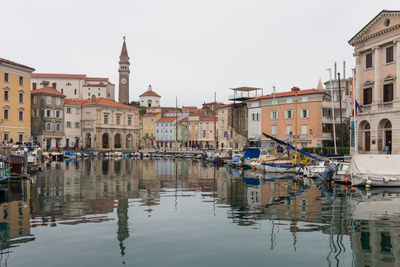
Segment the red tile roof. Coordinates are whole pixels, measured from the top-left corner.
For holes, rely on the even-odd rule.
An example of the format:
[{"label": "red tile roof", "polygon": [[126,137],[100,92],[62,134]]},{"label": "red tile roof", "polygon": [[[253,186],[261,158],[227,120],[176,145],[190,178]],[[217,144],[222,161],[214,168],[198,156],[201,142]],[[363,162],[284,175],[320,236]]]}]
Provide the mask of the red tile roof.
[{"label": "red tile roof", "polygon": [[[308,89],[306,90],[301,90],[297,91],[297,95],[299,96],[303,95],[318,94],[324,94],[325,92],[321,90],[313,89]],[[295,96],[296,94],[296,92],[295,92],[289,91],[291,92],[284,92],[276,93],[275,96],[275,98],[291,96]],[[274,95],[272,94],[268,95],[262,96],[247,100],[246,102],[256,101],[258,100],[274,98]]]},{"label": "red tile roof", "polygon": [[229,104],[226,104],[218,107],[215,109],[220,109],[228,107],[233,106],[233,103]]},{"label": "red tile roof", "polygon": [[90,99],[86,99],[88,100],[87,102],[83,104],[84,106],[89,105],[94,105],[109,106],[121,108],[124,108],[139,109],[136,107],[124,104],[110,100],[105,98],[101,98],[99,97],[94,100]]},{"label": "red tile roof", "polygon": [[157,123],[160,122],[171,122],[175,121],[177,117],[164,117],[160,118],[157,122]]},{"label": "red tile roof", "polygon": [[147,113],[143,114],[143,117],[153,117],[158,115],[161,113]]},{"label": "red tile roof", "polygon": [[127,105],[104,98],[99,97],[94,100],[90,99],[79,100],[65,99],[68,100],[64,103],[68,104],[72,104],[86,106],[93,105],[110,106],[120,108],[126,108],[137,109],[137,107]]},{"label": "red tile roof", "polygon": [[31,94],[41,94],[39,93],[45,94],[61,96],[65,97],[65,95],[64,95],[55,89],[56,88],[50,87],[43,87],[45,88],[36,89],[31,91]]},{"label": "red tile roof", "polygon": [[74,79],[84,79],[86,78],[86,74],[63,74],[45,73],[32,73],[32,78],[57,78]]},{"label": "red tile roof", "polygon": [[108,78],[94,77],[87,77],[86,80],[89,81],[101,81],[108,82],[109,80]]},{"label": "red tile roof", "polygon": [[70,99],[64,99],[64,104],[71,105],[75,105],[80,106],[87,102],[89,99],[82,100]]},{"label": "red tile roof", "polygon": [[106,85],[104,84],[86,84],[82,86],[86,87],[106,87]]},{"label": "red tile roof", "polygon": [[3,63],[4,63],[20,67],[25,68],[29,70],[34,71],[35,69],[25,65],[18,63],[2,58],[0,58],[0,64]]},{"label": "red tile roof", "polygon": [[145,92],[138,97],[147,96],[149,96],[162,97],[153,91],[148,90],[148,91]]},{"label": "red tile roof", "polygon": [[187,117],[182,120],[180,121],[183,122],[188,122],[188,117]]},{"label": "red tile roof", "polygon": [[215,117],[204,117],[200,118],[200,121],[215,121],[218,119]]}]

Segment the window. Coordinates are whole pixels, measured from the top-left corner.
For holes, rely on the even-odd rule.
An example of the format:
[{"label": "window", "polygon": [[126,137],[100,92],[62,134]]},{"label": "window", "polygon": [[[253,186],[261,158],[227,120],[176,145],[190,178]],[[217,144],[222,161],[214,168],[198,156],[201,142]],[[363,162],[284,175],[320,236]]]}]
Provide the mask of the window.
[{"label": "window", "polygon": [[366,69],[372,68],[372,53],[368,53],[367,55],[366,53],[366,66],[365,64]]},{"label": "window", "polygon": [[21,109],[18,113],[18,115],[19,121],[23,121],[24,113]]},{"label": "window", "polygon": [[120,125],[120,118],[121,116],[120,115],[116,115],[116,124],[119,125]]},{"label": "window", "polygon": [[60,98],[56,98],[56,105],[61,105],[61,99]]},{"label": "window", "polygon": [[256,115],[256,120],[259,121],[260,119],[260,114],[258,112]]},{"label": "window", "polygon": [[8,141],[9,139],[9,134],[8,133],[4,133],[4,141]]},{"label": "window", "polygon": [[307,125],[302,125],[301,128],[301,134],[303,135],[307,135]]},{"label": "window", "polygon": [[78,108],[75,109],[75,114],[78,115],[80,114],[80,109]]},{"label": "window", "polygon": [[393,46],[389,46],[391,47],[387,47],[386,50],[386,63],[393,63]]},{"label": "window", "polygon": [[9,110],[8,109],[4,109],[3,112],[3,116],[4,120],[8,120],[9,118]]},{"label": "window", "polygon": [[277,126],[273,125],[275,126],[272,126],[272,135],[276,135],[277,133]]},{"label": "window", "polygon": [[255,115],[257,114],[253,113],[252,114],[252,120],[255,121],[256,119],[255,118],[256,116]]},{"label": "window", "polygon": [[9,91],[8,90],[4,90],[4,101],[9,101]]},{"label": "window", "polygon": [[8,82],[9,80],[9,74],[8,73],[4,73],[4,82]]},{"label": "window", "polygon": [[36,110],[32,110],[34,111],[34,117],[38,117],[38,110],[34,109]]},{"label": "window", "polygon": [[292,135],[292,129],[291,125],[287,125],[286,128],[286,134],[288,135]]},{"label": "window", "polygon": [[393,101],[393,83],[389,83],[391,84],[384,84],[383,91],[383,102],[389,102]]},{"label": "window", "polygon": [[90,92],[89,91],[88,96],[90,96]]},{"label": "window", "polygon": [[36,104],[37,102],[37,96],[34,96],[33,99],[33,103]]},{"label": "window", "polygon": [[364,88],[363,93],[363,105],[368,105],[372,103],[372,88]]},{"label": "window", "polygon": [[46,117],[51,117],[51,110],[46,110]]},{"label": "window", "polygon": [[285,118],[288,119],[292,119],[293,117],[293,110],[286,110]]},{"label": "window", "polygon": [[71,108],[69,107],[67,107],[67,111],[66,109],[67,114],[71,114]]},{"label": "window", "polygon": [[59,115],[61,115],[60,111],[57,110],[56,113],[56,118],[60,118],[61,116]]},{"label": "window", "polygon": [[23,133],[19,133],[18,137],[18,141],[21,142],[23,142]]},{"label": "window", "polygon": [[105,114],[104,117],[104,124],[108,124],[108,114]]},{"label": "window", "polygon": [[71,123],[72,122],[68,121],[66,123],[66,128],[71,128]]},{"label": "window", "polygon": [[56,126],[56,131],[61,131],[61,124],[57,123]]},{"label": "window", "polygon": [[52,126],[51,123],[46,123],[46,131],[51,131],[52,130]]},{"label": "window", "polygon": [[61,90],[62,95],[64,92],[62,87]]},{"label": "window", "polygon": [[75,122],[75,128],[80,128],[80,122]]},{"label": "window", "polygon": [[128,116],[128,125],[130,126],[132,121],[132,117],[130,116]]},{"label": "window", "polygon": [[308,109],[302,109],[301,112],[300,117],[303,118],[308,118],[309,114]]},{"label": "window", "polygon": [[77,95],[77,89],[74,89],[74,95]]},{"label": "window", "polygon": [[66,86],[71,86],[71,84],[72,83],[68,82],[67,81]]},{"label": "window", "polygon": [[47,104],[51,104],[52,102],[52,98],[51,100],[52,97],[51,96],[47,96],[46,98],[46,102]]},{"label": "window", "polygon": [[271,114],[271,120],[277,120],[278,118],[278,111],[272,111]]},{"label": "window", "polygon": [[19,103],[23,103],[24,101],[24,93],[23,92],[19,92]]},{"label": "window", "polygon": [[19,85],[24,85],[24,79],[21,75],[19,78]]}]

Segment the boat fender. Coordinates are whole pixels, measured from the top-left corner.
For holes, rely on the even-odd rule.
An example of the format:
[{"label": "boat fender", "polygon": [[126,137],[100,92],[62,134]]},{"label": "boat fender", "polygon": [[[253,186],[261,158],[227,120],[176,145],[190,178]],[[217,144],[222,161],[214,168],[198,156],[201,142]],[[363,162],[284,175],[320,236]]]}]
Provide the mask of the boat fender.
[{"label": "boat fender", "polygon": [[349,183],[349,179],[346,177],[345,176],[344,183],[348,184],[346,183]]},{"label": "boat fender", "polygon": [[388,178],[383,178],[383,182],[386,183],[390,182],[390,179]]},{"label": "boat fender", "polygon": [[371,186],[372,182],[371,180],[367,180],[366,184],[370,186]]}]

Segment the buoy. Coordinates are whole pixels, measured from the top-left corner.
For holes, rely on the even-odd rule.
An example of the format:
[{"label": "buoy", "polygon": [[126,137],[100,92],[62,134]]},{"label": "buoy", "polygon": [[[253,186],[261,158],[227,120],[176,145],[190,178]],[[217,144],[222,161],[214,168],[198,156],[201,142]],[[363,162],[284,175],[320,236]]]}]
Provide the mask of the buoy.
[{"label": "buoy", "polygon": [[333,181],[331,181],[331,185],[335,185],[335,182]]},{"label": "buoy", "polygon": [[350,191],[353,192],[355,192],[356,189],[353,187],[351,187]]},{"label": "buoy", "polygon": [[256,167],[254,165],[253,168],[253,172],[256,171]]},{"label": "buoy", "polygon": [[349,185],[344,185],[344,189],[347,190],[349,189]]},{"label": "buoy", "polygon": [[366,184],[365,186],[368,191],[371,187],[371,185],[370,184]]},{"label": "buoy", "polygon": [[349,183],[349,179],[347,177],[344,179],[344,183]]},{"label": "buoy", "polygon": [[243,172],[243,168],[240,168],[240,171]]}]

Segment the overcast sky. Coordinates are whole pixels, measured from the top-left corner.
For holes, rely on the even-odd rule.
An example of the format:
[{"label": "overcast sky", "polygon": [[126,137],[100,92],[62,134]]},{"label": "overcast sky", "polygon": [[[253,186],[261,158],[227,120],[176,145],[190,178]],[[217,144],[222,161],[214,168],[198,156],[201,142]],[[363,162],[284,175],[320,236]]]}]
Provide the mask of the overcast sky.
[{"label": "overcast sky", "polygon": [[344,59],[348,65],[347,76],[354,65],[353,50],[347,41],[383,9],[400,9],[400,1],[334,1],[312,0],[307,1],[227,0],[92,0],[66,1],[56,0],[14,0],[1,2],[2,18],[0,45],[0,56],[35,68],[36,72],[53,73],[84,73],[90,76],[109,77],[118,90],[118,61],[122,43],[122,35],[126,38],[131,64],[130,87],[130,99],[134,100],[152,84],[153,90],[162,96],[161,100],[162,106],[175,106],[175,95],[180,105],[200,105],[205,101],[212,101],[216,92],[218,101],[226,102],[232,87],[251,86],[264,88],[264,93],[272,93],[272,86],[276,85],[278,91],[288,91],[293,85],[304,89],[315,88],[320,77],[323,81],[329,79],[327,70],[336,60],[341,67]]}]

